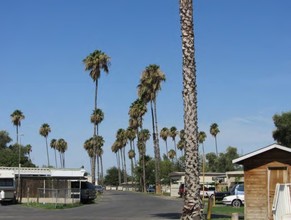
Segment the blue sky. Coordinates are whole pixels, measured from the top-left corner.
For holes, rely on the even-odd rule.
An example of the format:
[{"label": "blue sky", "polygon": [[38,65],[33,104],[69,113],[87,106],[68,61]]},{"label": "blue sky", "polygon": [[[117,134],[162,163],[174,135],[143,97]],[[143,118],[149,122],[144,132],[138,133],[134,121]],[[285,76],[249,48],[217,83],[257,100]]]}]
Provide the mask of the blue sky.
[{"label": "blue sky", "polygon": [[[104,165],[105,169],[115,165],[115,156],[111,151],[117,129],[128,127],[128,110],[130,105],[137,97],[137,86],[142,71],[148,64],[159,64],[167,79],[158,96],[158,116],[159,128],[175,126],[180,130],[183,126],[182,75],[182,59],[178,0],[148,0],[144,1],[128,0],[119,1],[111,0],[104,1],[98,0],[61,0],[39,1],[1,0],[0,8],[0,130],[7,130],[15,142],[16,134],[9,115],[16,109],[20,109],[26,117],[23,121],[20,130],[22,145],[31,144],[33,148],[31,157],[36,166],[46,165],[45,139],[39,135],[39,128],[44,123],[48,123],[52,130],[48,138],[64,138],[68,143],[68,150],[66,154],[66,166],[76,168],[83,166],[90,171],[89,159],[83,147],[84,141],[92,136],[93,130],[90,119],[94,103],[94,84],[85,69],[82,60],[96,49],[102,50],[111,57],[110,74],[102,74],[99,81],[98,104],[105,114],[105,119],[100,126],[100,134],[105,138],[104,153]],[[272,133],[274,126],[272,118],[274,114],[290,111],[291,63],[291,2],[287,0],[277,1],[273,0],[241,1],[222,0],[218,1],[200,0],[195,2],[195,40],[197,69],[199,129],[205,131],[207,135],[205,146],[206,152],[215,152],[214,139],[209,133],[209,126],[216,121],[221,132],[217,135],[219,152],[223,152],[229,146],[237,147],[241,155],[273,143]],[[149,113],[145,117],[145,127],[151,129]],[[147,152],[153,156],[152,140],[148,142]],[[165,152],[165,144],[160,140],[161,153]],[[54,163],[53,151],[50,149],[50,161]],[[169,148],[173,148],[173,142],[168,140]]]}]

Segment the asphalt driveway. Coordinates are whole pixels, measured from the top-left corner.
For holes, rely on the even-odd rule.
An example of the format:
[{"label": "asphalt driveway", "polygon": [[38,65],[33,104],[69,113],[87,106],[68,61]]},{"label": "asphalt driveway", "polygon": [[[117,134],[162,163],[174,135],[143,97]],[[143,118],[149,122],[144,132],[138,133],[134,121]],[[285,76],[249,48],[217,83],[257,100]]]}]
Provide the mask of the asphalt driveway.
[{"label": "asphalt driveway", "polygon": [[151,220],[179,219],[181,213],[183,202],[181,198],[173,198],[149,195],[140,193],[116,191],[106,191],[98,201],[94,204],[88,204],[75,208],[59,210],[50,210],[27,207],[24,205],[10,205],[0,206],[0,219],[5,219],[22,220],[26,219],[31,220],[92,220],[114,220],[118,219],[121,220],[132,219],[140,220],[153,219]]}]

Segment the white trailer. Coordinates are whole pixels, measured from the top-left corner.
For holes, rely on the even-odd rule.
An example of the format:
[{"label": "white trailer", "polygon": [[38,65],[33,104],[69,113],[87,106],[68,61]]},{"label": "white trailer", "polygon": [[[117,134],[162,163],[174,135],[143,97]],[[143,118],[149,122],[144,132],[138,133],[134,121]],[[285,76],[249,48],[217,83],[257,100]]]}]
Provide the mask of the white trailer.
[{"label": "white trailer", "polygon": [[16,202],[16,187],[14,170],[0,170],[0,202],[1,204],[4,202]]}]

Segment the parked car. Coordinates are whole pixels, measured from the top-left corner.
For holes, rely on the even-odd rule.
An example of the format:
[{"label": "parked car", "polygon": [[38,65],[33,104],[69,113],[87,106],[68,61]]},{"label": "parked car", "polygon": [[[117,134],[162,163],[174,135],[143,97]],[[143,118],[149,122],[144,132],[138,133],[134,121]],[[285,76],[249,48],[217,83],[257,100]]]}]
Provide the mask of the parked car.
[{"label": "parked car", "polygon": [[203,189],[203,185],[201,185],[200,188],[200,195],[202,198],[204,192],[204,197],[207,198],[208,198],[214,194],[215,192],[215,188],[214,186],[210,186],[208,185],[204,186],[204,191]]},{"label": "parked car", "polygon": [[232,195],[224,197],[222,201],[224,203],[222,204],[229,205],[230,205],[234,207],[239,207],[243,205],[244,205],[244,195],[240,195],[242,194],[238,195]]},{"label": "parked car", "polygon": [[94,201],[96,197],[96,194],[95,185],[87,181],[83,181],[79,182],[80,181],[73,181],[75,182],[71,182],[72,196],[72,198],[80,198],[80,202],[82,203],[86,203]]},{"label": "parked car", "polygon": [[96,185],[95,188],[96,192],[100,194],[101,194],[105,191],[104,190],[103,186],[99,185]]},{"label": "parked car", "polygon": [[231,187],[229,191],[223,192],[215,192],[215,200],[220,201],[222,201],[224,197],[232,195],[244,195],[244,184],[235,184],[235,185]]},{"label": "parked car", "polygon": [[149,185],[147,189],[147,192],[153,192],[154,194],[155,190],[155,186],[151,185]]},{"label": "parked car", "polygon": [[84,203],[91,202],[95,200],[96,198],[96,194],[95,185],[91,183],[86,181],[87,182],[81,182],[81,202]]}]

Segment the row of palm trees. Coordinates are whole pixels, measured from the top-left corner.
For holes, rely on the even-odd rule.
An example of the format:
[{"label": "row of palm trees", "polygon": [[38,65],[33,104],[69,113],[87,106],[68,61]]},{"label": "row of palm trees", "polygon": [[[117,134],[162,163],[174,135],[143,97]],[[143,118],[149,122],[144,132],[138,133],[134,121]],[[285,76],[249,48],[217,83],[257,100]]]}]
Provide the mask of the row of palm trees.
[{"label": "row of palm trees", "polygon": [[[56,154],[57,150],[60,154],[60,162],[61,168],[65,168],[65,151],[67,150],[68,146],[67,142],[62,138],[58,140],[52,138],[50,145],[55,151],[55,159],[56,167],[58,167],[57,163]],[[25,116],[22,111],[17,109],[9,116],[11,116],[11,120],[13,124],[16,128],[16,142],[18,146],[19,144],[19,128],[21,125],[21,121],[25,119]],[[48,136],[51,131],[49,124],[45,123],[43,124],[42,124],[39,130],[39,134],[45,138],[46,149],[47,155],[47,166],[50,167],[49,153],[48,148]],[[26,145],[25,149],[30,157],[30,153],[32,150],[32,146],[30,145]],[[20,145],[19,147],[19,152],[20,150]]]},{"label": "row of palm trees", "polygon": [[[67,151],[68,147],[68,145],[66,141],[62,138],[61,138],[57,140],[55,139],[51,139],[50,144],[50,146],[53,150],[54,148],[55,162],[55,167],[58,168],[57,157],[57,151],[59,152],[60,164],[60,168],[65,168],[65,152]],[[49,167],[51,166],[50,162],[48,146],[48,136],[51,131],[50,125],[46,123],[43,123],[40,128],[39,130],[39,134],[45,138],[45,142],[47,155],[47,166]]]}]

